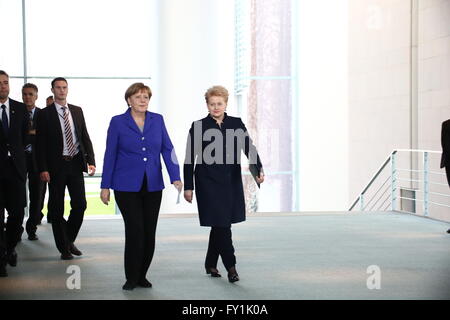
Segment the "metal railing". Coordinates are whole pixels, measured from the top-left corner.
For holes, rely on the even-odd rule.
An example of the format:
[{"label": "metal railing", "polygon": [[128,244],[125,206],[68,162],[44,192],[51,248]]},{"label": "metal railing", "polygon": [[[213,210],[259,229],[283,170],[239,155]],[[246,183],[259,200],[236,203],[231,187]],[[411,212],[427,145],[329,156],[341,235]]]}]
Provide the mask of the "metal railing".
[{"label": "metal railing", "polygon": [[402,211],[427,216],[433,215],[435,217],[447,220],[450,220],[450,190],[444,172],[439,167],[441,152],[437,151],[405,149],[397,149],[390,154],[366,186],[352,204],[349,209],[349,211],[357,210],[362,211]]}]

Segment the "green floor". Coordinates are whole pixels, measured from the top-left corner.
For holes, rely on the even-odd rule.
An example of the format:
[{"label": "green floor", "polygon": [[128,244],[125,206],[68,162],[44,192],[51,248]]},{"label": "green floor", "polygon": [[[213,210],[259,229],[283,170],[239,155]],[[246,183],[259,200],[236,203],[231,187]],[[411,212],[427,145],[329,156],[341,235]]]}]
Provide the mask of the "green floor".
[{"label": "green floor", "polygon": [[[162,215],[158,223],[156,252],[147,277],[154,284],[152,289],[139,288],[127,293],[121,289],[124,279],[123,259],[124,239],[123,220],[119,217],[96,219],[86,218],[76,243],[83,256],[70,261],[61,261],[55,247],[51,226],[44,221],[38,230],[39,241],[29,241],[24,238],[17,248],[19,258],[17,268],[8,267],[9,278],[0,278],[0,299],[91,299],[238,300],[363,299],[450,299],[450,235],[446,233],[450,224],[410,215],[395,213],[362,214],[354,213],[329,213],[281,214],[250,214],[246,222],[233,226],[233,242],[236,250],[237,266],[241,281],[231,285],[225,278],[211,278],[204,273],[203,264],[209,233],[209,229],[200,227],[196,215],[185,216]],[[80,268],[80,289],[70,289],[69,283],[73,268]],[[373,275],[374,266],[379,268],[379,289],[370,289],[367,284]],[[224,269],[220,261],[218,267],[223,274]]]}]

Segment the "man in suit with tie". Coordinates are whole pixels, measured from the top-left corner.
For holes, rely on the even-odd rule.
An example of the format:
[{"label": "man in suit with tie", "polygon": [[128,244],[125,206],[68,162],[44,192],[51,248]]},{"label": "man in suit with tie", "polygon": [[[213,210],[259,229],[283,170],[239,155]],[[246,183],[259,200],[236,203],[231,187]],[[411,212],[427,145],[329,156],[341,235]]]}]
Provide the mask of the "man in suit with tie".
[{"label": "man in suit with tie", "polygon": [[[12,266],[17,266],[17,254],[15,250],[16,245],[20,240],[23,229],[22,225],[24,216],[24,209],[26,205],[26,197],[25,184],[26,178],[25,145],[28,126],[28,116],[25,105],[21,103],[9,98],[9,75],[4,71],[0,70],[0,170],[0,277],[7,277],[6,264],[8,263]],[[6,228],[4,219],[5,209],[8,213]]]},{"label": "man in suit with tie", "polygon": [[[56,245],[61,255],[61,259],[66,260],[73,259],[73,255],[83,255],[74,243],[82,224],[85,210],[87,206],[83,173],[85,172],[92,176],[95,172],[95,163],[93,147],[87,129],[83,113],[81,108],[67,103],[68,85],[67,80],[63,78],[55,78],[51,84],[55,102],[41,111],[37,121],[37,159],[41,180],[48,182],[49,190],[48,210],[52,215],[52,227]],[[66,185],[71,199],[70,203],[71,207],[70,214],[66,222],[64,218],[64,198]]]},{"label": "man in suit with tie", "polygon": [[38,223],[39,225],[43,216],[44,216],[42,212],[46,189],[46,183],[41,180],[37,166],[36,153],[35,151],[36,147],[36,120],[41,109],[35,106],[36,101],[38,97],[38,90],[37,86],[31,83],[27,83],[22,88],[22,98],[29,114],[29,127],[27,144],[25,148],[26,159],[28,180],[29,202],[29,216],[26,225],[26,229],[29,241],[38,240],[36,233]]}]

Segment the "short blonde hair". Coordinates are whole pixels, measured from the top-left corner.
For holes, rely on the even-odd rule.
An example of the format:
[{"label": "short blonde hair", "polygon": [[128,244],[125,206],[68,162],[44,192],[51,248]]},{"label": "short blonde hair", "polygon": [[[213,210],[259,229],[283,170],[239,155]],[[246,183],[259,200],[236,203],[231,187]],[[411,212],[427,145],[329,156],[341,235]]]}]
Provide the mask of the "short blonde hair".
[{"label": "short blonde hair", "polygon": [[125,95],[125,100],[127,103],[128,105],[128,98],[141,91],[146,91],[148,94],[150,99],[152,96],[152,92],[150,88],[142,83],[138,82],[140,83],[135,83],[133,84],[126,90]]},{"label": "short blonde hair", "polygon": [[216,96],[223,97],[226,103],[228,102],[228,99],[229,95],[228,91],[225,87],[217,85],[210,88],[206,91],[205,96],[206,103],[208,103],[209,98],[213,96]]}]

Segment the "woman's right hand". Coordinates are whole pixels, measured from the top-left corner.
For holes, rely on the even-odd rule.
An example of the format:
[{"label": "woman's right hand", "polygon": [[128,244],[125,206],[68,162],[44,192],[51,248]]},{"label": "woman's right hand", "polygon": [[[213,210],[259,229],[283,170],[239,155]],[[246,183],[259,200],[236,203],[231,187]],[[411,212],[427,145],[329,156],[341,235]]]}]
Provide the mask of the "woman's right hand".
[{"label": "woman's right hand", "polygon": [[187,202],[192,203],[193,195],[193,190],[185,190],[184,193],[184,197]]},{"label": "woman's right hand", "polygon": [[108,203],[110,200],[110,190],[108,189],[101,189],[100,197],[102,202],[106,205],[108,205]]}]

